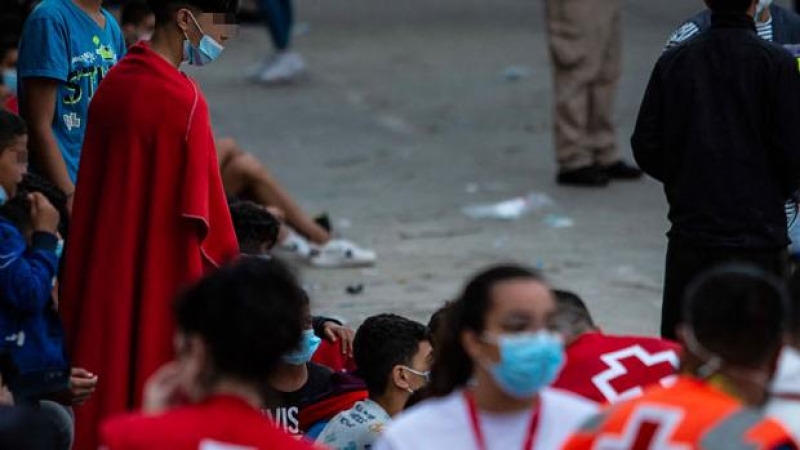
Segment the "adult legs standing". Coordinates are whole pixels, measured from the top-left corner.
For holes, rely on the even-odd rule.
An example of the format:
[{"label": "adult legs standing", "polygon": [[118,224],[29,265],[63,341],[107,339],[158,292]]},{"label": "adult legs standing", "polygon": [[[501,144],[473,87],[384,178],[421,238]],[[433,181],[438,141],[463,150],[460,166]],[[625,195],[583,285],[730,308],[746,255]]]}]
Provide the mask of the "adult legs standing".
[{"label": "adult legs standing", "polygon": [[641,172],[621,162],[617,152],[613,110],[614,99],[620,74],[621,54],[621,0],[546,0],[546,13],[550,52],[553,67],[555,96],[554,115],[554,130],[556,157],[559,167],[558,182],[562,184],[589,186],[605,186],[611,178],[639,178]]},{"label": "adult legs standing", "polygon": [[553,68],[555,94],[554,105],[554,132],[557,161],[562,171],[569,171],[583,168],[593,165],[593,158],[585,145],[586,132],[588,124],[589,94],[589,86],[593,78],[592,61],[593,55],[587,24],[591,19],[591,4],[596,0],[546,0],[546,13],[550,52]]},{"label": "adult legs standing", "polygon": [[276,51],[281,52],[287,50],[290,45],[291,34],[293,26],[293,6],[290,0],[259,0],[259,6],[274,47]]},{"label": "adult legs standing", "polygon": [[589,85],[589,113],[586,136],[586,143],[594,152],[594,163],[603,166],[609,166],[619,161],[619,155],[617,147],[615,125],[613,119],[613,107],[621,72],[621,54],[622,48],[621,21],[621,9],[619,0],[612,0],[607,2],[607,8],[598,8],[595,14],[602,15],[600,22],[609,26],[597,27],[594,31],[595,39],[597,43],[597,50],[601,56],[600,65],[597,75]]},{"label": "adult legs standing", "polygon": [[296,53],[291,51],[291,42],[294,23],[294,11],[292,0],[259,0],[259,6],[272,41],[275,53],[270,55],[260,63],[248,70],[248,75],[253,81],[265,83],[282,83],[291,81],[305,71],[305,64],[302,58]]}]

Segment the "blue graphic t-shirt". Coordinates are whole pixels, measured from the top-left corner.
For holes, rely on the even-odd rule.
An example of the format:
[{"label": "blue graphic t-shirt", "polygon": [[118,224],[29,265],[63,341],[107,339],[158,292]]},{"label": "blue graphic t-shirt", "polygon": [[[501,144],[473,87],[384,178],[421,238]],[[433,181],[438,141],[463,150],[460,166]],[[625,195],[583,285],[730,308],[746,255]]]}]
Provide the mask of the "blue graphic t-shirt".
[{"label": "blue graphic t-shirt", "polygon": [[[53,130],[73,184],[76,180],[81,148],[83,141],[89,104],[99,84],[111,68],[125,53],[125,42],[119,26],[111,14],[104,10],[105,28],[101,28],[91,17],[70,0],[44,0],[35,9],[26,21],[19,49],[18,72],[21,78],[41,77],[58,80],[59,84],[53,122]],[[25,96],[24,90],[20,87],[20,95]]]}]

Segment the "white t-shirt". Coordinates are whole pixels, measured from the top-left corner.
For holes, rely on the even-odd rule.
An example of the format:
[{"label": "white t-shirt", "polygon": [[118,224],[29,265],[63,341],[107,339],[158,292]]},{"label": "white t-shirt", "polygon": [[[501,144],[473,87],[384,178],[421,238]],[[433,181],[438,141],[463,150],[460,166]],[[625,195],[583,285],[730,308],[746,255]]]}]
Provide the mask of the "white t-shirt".
[{"label": "white t-shirt", "polygon": [[[479,448],[475,437],[463,391],[459,390],[446,397],[427,401],[402,414],[391,423],[376,444],[375,450],[470,450]],[[598,412],[598,405],[574,394],[559,390],[548,388],[541,393],[538,425],[533,446],[534,450],[559,450],[572,433],[589,418]],[[532,410],[519,413],[505,414],[479,413],[479,420],[488,450],[521,450],[530,425]]]},{"label": "white t-shirt", "polygon": [[379,404],[368,399],[357,403],[350,409],[342,412],[335,416],[325,427],[318,437],[317,442],[332,450],[370,450],[374,442],[380,435],[391,418]]},{"label": "white t-shirt", "polygon": [[[766,411],[767,415],[781,422],[793,436],[796,440],[800,441],[800,398],[796,398],[800,395],[800,351],[787,346],[782,352],[771,390],[773,396],[768,403]],[[781,398],[781,395],[796,397],[791,399]]]}]

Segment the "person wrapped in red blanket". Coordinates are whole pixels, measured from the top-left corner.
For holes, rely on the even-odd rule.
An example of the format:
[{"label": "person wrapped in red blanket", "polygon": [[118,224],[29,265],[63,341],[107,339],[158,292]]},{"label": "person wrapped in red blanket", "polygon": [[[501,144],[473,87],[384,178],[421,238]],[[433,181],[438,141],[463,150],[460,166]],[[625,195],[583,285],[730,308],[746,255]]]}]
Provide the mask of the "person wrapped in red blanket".
[{"label": "person wrapped in red blanket", "polygon": [[94,400],[77,411],[76,450],[95,450],[98,422],[109,415],[137,407],[145,380],[172,357],[173,325],[168,306],[177,293],[218,266],[238,256],[239,252],[219,172],[207,103],[197,84],[177,68],[185,61],[198,66],[212,62],[220,53],[229,29],[225,22],[236,7],[234,0],[152,1],[158,24],[151,43],[136,45],[103,81],[90,107],[74,203],[71,233],[67,243],[62,302],[64,322],[73,359],[99,376],[100,382]]}]

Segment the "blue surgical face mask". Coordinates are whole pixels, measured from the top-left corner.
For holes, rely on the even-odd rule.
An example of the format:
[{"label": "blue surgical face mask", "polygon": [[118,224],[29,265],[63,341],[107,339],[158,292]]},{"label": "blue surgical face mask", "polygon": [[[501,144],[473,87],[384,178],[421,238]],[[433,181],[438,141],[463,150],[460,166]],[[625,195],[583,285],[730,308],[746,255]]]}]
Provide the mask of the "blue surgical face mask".
[{"label": "blue surgical face mask", "polygon": [[303,331],[302,337],[299,346],[290,353],[283,355],[283,361],[288,364],[293,365],[303,365],[309,362],[317,349],[321,343],[321,339],[315,335],[313,329],[308,329]]},{"label": "blue surgical face mask", "polygon": [[3,84],[12,92],[16,95],[18,87],[18,77],[16,69],[4,69],[2,73],[3,80]]},{"label": "blue surgical face mask", "polygon": [[59,239],[55,250],[56,255],[59,260],[61,259],[63,255],[64,245],[64,241],[63,239]]},{"label": "blue surgical face mask", "polygon": [[565,361],[563,341],[559,335],[550,331],[543,330],[535,333],[509,334],[501,335],[495,339],[486,339],[498,345],[500,354],[500,362],[485,364],[496,384],[508,395],[520,399],[527,399],[532,398],[544,388],[555,380]]},{"label": "blue surgical face mask", "polygon": [[198,46],[194,46],[186,33],[184,43],[184,59],[191,65],[200,66],[204,66],[216,60],[225,48],[211,37],[205,34],[193,14],[190,16],[198,29],[203,35]]}]

